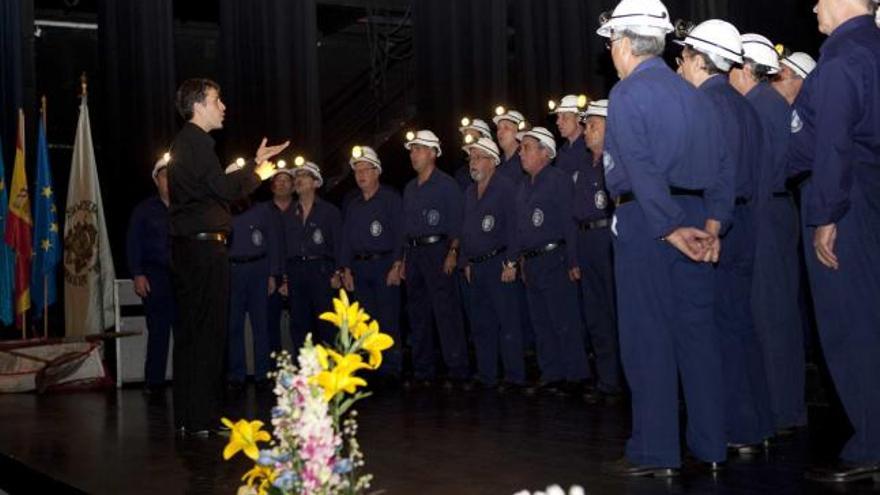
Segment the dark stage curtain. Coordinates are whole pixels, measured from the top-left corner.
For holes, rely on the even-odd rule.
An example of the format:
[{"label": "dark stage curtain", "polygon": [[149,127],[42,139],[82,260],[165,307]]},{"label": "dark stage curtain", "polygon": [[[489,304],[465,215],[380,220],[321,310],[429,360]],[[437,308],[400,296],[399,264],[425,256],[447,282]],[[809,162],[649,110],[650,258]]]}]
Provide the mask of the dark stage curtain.
[{"label": "dark stage curtain", "polygon": [[413,6],[417,91],[417,106],[415,127],[431,128],[440,137],[446,151],[443,157],[457,166],[461,139],[457,130],[461,118],[466,115],[472,118],[482,118],[491,124],[492,111],[496,104],[508,98],[507,0],[474,1],[470,0],[416,0]]},{"label": "dark stage curtain", "polygon": [[100,80],[91,82],[89,94],[90,114],[102,109],[102,129],[92,129],[93,134],[102,137],[98,165],[113,251],[117,268],[125,272],[124,237],[130,213],[135,204],[156,191],[149,176],[154,163],[169,146],[179,125],[174,102],[176,87],[174,71],[173,14],[172,0],[102,0],[98,7]]},{"label": "dark stage curtain", "polygon": [[511,105],[520,109],[534,125],[548,125],[546,101],[550,98],[558,98],[566,94],[586,93],[593,98],[603,98],[616,79],[611,61],[604,48],[604,39],[595,34],[600,13],[613,7],[617,2],[613,0],[586,2],[579,0],[510,0],[512,33],[514,50],[511,78],[514,100]]},{"label": "dark stage curtain", "polygon": [[290,138],[292,151],[285,154],[302,153],[321,166],[321,116],[317,46],[316,0],[220,0],[220,26],[223,94],[227,107],[226,149],[228,153],[250,155],[255,151],[262,136],[268,137],[271,143]]},{"label": "dark stage curtain", "polygon": [[0,68],[0,140],[7,172],[7,176],[11,177],[15,145],[18,109],[23,108],[25,112],[26,126],[27,152],[33,148],[32,143],[36,142],[34,133],[36,129],[35,120],[38,113],[35,95],[34,22],[33,0],[2,0],[0,4]]}]

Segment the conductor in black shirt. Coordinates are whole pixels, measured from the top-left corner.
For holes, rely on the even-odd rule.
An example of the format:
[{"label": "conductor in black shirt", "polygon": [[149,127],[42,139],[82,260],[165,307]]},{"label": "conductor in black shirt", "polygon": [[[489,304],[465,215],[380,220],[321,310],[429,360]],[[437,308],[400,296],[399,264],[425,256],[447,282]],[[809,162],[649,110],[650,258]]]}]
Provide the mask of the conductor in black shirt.
[{"label": "conductor in black shirt", "polygon": [[220,98],[219,85],[209,79],[191,79],[182,83],[177,93],[177,108],[186,122],[175,138],[171,149],[172,160],[168,167],[172,281],[177,301],[178,315],[175,330],[173,369],[174,416],[177,429],[183,433],[204,436],[219,426],[219,412],[228,312],[229,266],[227,256],[226,239],[231,230],[229,203],[247,196],[272,174],[273,166],[268,160],[288,146],[289,142],[268,147],[264,138],[254,158],[237,171],[226,175],[214,148],[214,141],[208,133],[223,126],[225,107]]}]

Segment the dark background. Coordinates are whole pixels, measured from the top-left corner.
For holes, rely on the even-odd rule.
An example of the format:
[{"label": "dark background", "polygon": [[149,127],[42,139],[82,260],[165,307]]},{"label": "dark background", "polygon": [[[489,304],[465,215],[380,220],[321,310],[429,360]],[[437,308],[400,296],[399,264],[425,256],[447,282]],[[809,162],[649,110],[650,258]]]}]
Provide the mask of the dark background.
[{"label": "dark background", "polygon": [[[383,159],[383,180],[400,188],[413,174],[401,143],[404,130],[431,127],[446,145],[440,166],[450,172],[462,163],[456,126],[463,115],[488,119],[497,103],[521,110],[533,124],[553,126],[544,110],[546,99],[569,93],[586,93],[594,98],[604,97],[617,79],[601,38],[595,35],[599,14],[618,3],[614,0],[267,0],[0,0],[0,140],[8,179],[12,172],[17,107],[26,110],[28,178],[33,188],[37,115],[40,95],[48,98],[48,140],[58,208],[63,211],[79,103],[80,74],[87,73],[92,126],[105,209],[118,278],[127,276],[123,241],[132,206],[155,191],[149,174],[154,162],[165,150],[181,123],[173,104],[175,88],[186,77],[208,77],[220,82],[227,109],[225,129],[215,134],[223,161],[253,154],[262,135],[275,142],[290,138],[293,144],[283,159],[303,153],[321,166],[327,183],[323,194],[337,200],[354,186],[347,167],[347,154],[354,143],[374,145]],[[728,19],[743,32],[757,32],[797,50],[817,55],[821,39],[811,10],[815,2],[803,0],[667,0],[671,18],[697,22],[710,18]],[[62,300],[49,311],[54,334],[62,335],[63,309]],[[47,25],[59,22],[74,24],[66,27]]]}]

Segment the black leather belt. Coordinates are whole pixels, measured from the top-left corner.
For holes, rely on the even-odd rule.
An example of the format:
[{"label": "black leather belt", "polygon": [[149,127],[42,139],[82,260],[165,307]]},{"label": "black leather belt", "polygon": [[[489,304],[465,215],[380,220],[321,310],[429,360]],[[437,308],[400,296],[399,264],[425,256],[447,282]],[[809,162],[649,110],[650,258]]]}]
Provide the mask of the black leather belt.
[{"label": "black leather belt", "polygon": [[225,243],[229,236],[222,232],[197,232],[195,233],[184,237],[191,240],[196,241],[206,241],[221,242]]},{"label": "black leather belt", "polygon": [[309,261],[332,261],[333,259],[332,257],[324,255],[305,255],[301,256],[289,256],[287,260],[304,262]]},{"label": "black leather belt", "polygon": [[220,232],[200,232],[186,237],[193,240],[204,241],[211,241],[225,243],[227,239],[227,234]]},{"label": "black leather belt", "polygon": [[604,228],[610,226],[611,221],[607,218],[600,219],[591,221],[584,221],[579,223],[579,230],[586,231],[600,228]]},{"label": "black leather belt", "polygon": [[522,254],[523,258],[528,259],[536,257],[553,251],[559,247],[565,245],[565,241],[563,240],[552,242],[540,247],[527,251]]},{"label": "black leather belt", "polygon": [[432,245],[442,241],[448,237],[444,234],[439,234],[437,235],[431,235],[415,237],[411,237],[407,239],[407,244],[412,247],[417,247],[421,246]]},{"label": "black leather belt", "polygon": [[749,203],[749,199],[744,197],[736,197],[735,200],[735,205],[738,206],[746,205]]},{"label": "black leather belt", "polygon": [[266,257],[266,252],[261,254],[252,256],[230,256],[229,259],[230,263],[235,264],[244,264],[253,262],[258,261]]},{"label": "black leather belt", "polygon": [[387,250],[385,251],[369,253],[360,253],[353,256],[354,260],[359,261],[371,261],[379,259],[391,253],[393,251]]},{"label": "black leather belt", "polygon": [[506,247],[500,247],[489,252],[482,255],[468,258],[468,261],[472,263],[480,263],[488,260],[506,251]]},{"label": "black leather belt", "polygon": [[773,192],[772,195],[773,198],[782,198],[791,197],[792,193],[789,191],[784,191],[780,192]]},{"label": "black leather belt", "polygon": [[[704,190],[690,189],[672,186],[668,189],[672,196],[685,196],[704,197]],[[635,200],[635,196],[632,192],[628,192],[622,194],[615,198],[615,206],[619,206]]]}]

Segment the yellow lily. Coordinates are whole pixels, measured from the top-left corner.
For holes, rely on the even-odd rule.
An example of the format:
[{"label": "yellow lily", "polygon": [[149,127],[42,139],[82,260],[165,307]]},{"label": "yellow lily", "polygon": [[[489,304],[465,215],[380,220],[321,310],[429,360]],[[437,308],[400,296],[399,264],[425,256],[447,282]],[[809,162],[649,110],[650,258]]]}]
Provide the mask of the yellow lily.
[{"label": "yellow lily", "polygon": [[354,339],[359,339],[366,333],[370,332],[370,325],[379,324],[374,320],[369,325],[364,321],[360,322],[354,326],[350,327],[349,329]]},{"label": "yellow lily", "polygon": [[258,442],[268,442],[271,438],[268,432],[261,430],[264,423],[258,420],[249,421],[242,419],[235,423],[224,417],[221,420],[223,424],[230,428],[231,433],[229,441],[223,452],[224,460],[228,460],[238,452],[243,451],[245,455],[253,460],[257,459],[259,455],[259,451]]},{"label": "yellow lily", "polygon": [[363,349],[369,353],[369,366],[373,369],[378,369],[382,362],[382,351],[387,350],[395,344],[393,340],[389,335],[380,332],[377,324],[376,330],[368,334],[363,343]]},{"label": "yellow lily", "polygon": [[330,322],[340,329],[345,323],[350,330],[356,327],[361,323],[368,321],[370,317],[362,309],[357,302],[350,303],[347,294],[344,289],[340,289],[339,294],[339,298],[333,298],[334,311],[322,313],[318,318]]},{"label": "yellow lily", "polygon": [[244,474],[241,479],[246,482],[248,487],[251,488],[258,482],[257,491],[258,495],[264,495],[268,493],[268,489],[277,476],[277,474],[273,468],[265,466],[255,465],[252,469]]},{"label": "yellow lily", "polygon": [[333,371],[340,373],[350,374],[360,369],[368,368],[368,365],[364,363],[362,357],[358,354],[354,353],[343,355],[331,349],[327,349],[328,354],[333,360],[335,364]]},{"label": "yellow lily", "polygon": [[327,370],[329,366],[328,355],[328,350],[321,345],[315,345],[316,355],[322,370]]},{"label": "yellow lily", "polygon": [[359,377],[353,375],[353,373],[360,369],[368,368],[369,366],[362,361],[362,357],[357,354],[350,354],[343,356],[331,349],[327,351],[329,355],[335,362],[335,366],[332,370],[319,372],[313,379],[323,390],[324,396],[324,400],[328,402],[340,392],[354,393],[357,387],[362,387],[367,385],[366,381]]}]

